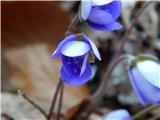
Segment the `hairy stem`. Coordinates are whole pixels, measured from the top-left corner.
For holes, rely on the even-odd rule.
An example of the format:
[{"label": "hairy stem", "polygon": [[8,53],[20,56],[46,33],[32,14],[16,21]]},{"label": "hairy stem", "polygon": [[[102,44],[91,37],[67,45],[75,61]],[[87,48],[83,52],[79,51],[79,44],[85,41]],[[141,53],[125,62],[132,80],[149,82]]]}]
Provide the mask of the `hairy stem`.
[{"label": "hairy stem", "polygon": [[150,112],[155,109],[160,108],[160,105],[153,105],[149,107],[148,107],[134,115],[132,118],[134,120],[136,120],[142,116]]},{"label": "hairy stem", "polygon": [[25,94],[22,90],[18,90],[18,94],[20,95],[33,106],[43,115],[44,115],[45,118],[47,118],[47,115],[45,111],[38,105]]},{"label": "hairy stem", "polygon": [[60,79],[56,88],[55,94],[54,94],[53,98],[49,112],[48,117],[47,115],[47,120],[50,120],[52,116],[53,110],[54,109],[57,98],[61,85],[62,81],[61,83],[62,80]]}]

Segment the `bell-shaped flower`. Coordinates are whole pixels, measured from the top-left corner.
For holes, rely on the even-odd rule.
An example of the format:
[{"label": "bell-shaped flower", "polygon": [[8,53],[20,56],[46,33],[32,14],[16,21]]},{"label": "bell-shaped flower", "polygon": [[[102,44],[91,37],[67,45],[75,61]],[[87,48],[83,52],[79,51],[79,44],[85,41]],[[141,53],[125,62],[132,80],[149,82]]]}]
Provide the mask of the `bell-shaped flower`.
[{"label": "bell-shaped flower", "polygon": [[136,57],[132,60],[131,61],[128,71],[132,86],[142,105],[147,106],[145,105],[156,104],[160,104],[160,61],[156,58],[152,56],[148,55],[141,55]]},{"label": "bell-shaped flower", "polygon": [[100,60],[101,60],[100,55],[96,46],[95,45],[86,35],[82,34],[78,34],[76,35],[71,35],[67,37],[62,41],[59,44],[55,52],[52,54],[52,58],[57,58],[55,57],[60,56],[62,64],[61,70],[60,73],[62,80],[67,84],[73,85],[76,86],[86,83],[90,78],[91,76],[91,67],[89,63],[89,59],[94,57],[94,55]]},{"label": "bell-shaped flower", "polygon": [[123,26],[121,24],[117,22],[117,20],[119,17],[121,13],[122,6],[121,5],[121,0],[82,0],[81,5],[79,11],[79,15],[82,20],[86,20],[87,24],[92,28],[98,30],[105,31],[109,31],[119,29]]},{"label": "bell-shaped flower", "polygon": [[105,116],[103,120],[131,120],[131,117],[127,110],[123,109],[120,109],[113,111],[109,113],[106,115]]}]

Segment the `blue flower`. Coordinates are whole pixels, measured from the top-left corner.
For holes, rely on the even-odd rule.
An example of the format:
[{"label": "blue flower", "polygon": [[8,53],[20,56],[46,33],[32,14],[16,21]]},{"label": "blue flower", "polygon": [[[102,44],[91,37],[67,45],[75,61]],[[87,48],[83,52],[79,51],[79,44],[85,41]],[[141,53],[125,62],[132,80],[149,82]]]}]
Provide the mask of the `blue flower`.
[{"label": "blue flower", "polygon": [[147,106],[145,105],[156,104],[160,104],[160,64],[157,58],[156,58],[152,56],[146,55],[137,56],[137,57],[131,61],[130,66],[128,71],[132,86],[142,105]]},{"label": "blue flower", "polygon": [[88,61],[90,54],[93,58],[93,53],[100,61],[101,59],[101,58],[97,48],[95,45],[86,35],[82,34],[79,34],[75,35],[71,35],[67,37],[62,41],[59,43],[58,47],[54,53],[52,54],[52,58],[57,58],[55,57],[60,56],[62,64],[61,70],[60,73],[62,80],[67,84],[73,85],[76,86],[86,83],[90,78],[91,76],[91,67]]},{"label": "blue flower", "polygon": [[114,30],[122,28],[122,25],[116,21],[119,17],[121,13],[122,6],[121,5],[121,1],[119,0],[82,0],[79,12],[80,17],[82,20],[86,20],[89,26],[94,29],[98,30],[107,31]]},{"label": "blue flower", "polygon": [[129,113],[127,113],[129,112],[124,109],[118,109],[120,110],[116,110],[109,113],[104,117],[104,120],[131,120],[131,117]]}]

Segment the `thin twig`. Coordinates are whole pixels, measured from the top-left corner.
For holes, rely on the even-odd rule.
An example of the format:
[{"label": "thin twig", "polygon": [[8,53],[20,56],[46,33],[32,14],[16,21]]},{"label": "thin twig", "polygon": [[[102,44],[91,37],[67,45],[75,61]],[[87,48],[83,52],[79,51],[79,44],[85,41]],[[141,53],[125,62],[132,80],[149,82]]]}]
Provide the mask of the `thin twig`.
[{"label": "thin twig", "polygon": [[47,119],[48,120],[50,120],[52,116],[53,111],[57,98],[61,85],[61,79],[60,79],[57,85],[55,93],[53,97],[53,98],[49,112]]},{"label": "thin twig", "polygon": [[18,90],[18,94],[20,95],[33,106],[43,115],[44,115],[45,118],[47,118],[47,115],[45,111],[38,105],[25,94],[22,90]]},{"label": "thin twig", "polygon": [[136,15],[132,22],[131,26],[129,27],[124,36],[119,44],[119,46],[111,61],[111,62],[108,67],[105,73],[99,86],[95,93],[93,94],[92,99],[93,101],[97,101],[97,103],[99,99],[103,96],[104,92],[104,88],[106,87],[108,80],[111,75],[113,70],[118,63],[117,62],[118,60],[117,59],[122,53],[124,45],[128,39],[128,37],[130,34],[135,24],[142,13],[145,9],[146,8],[153,2],[151,1],[144,3],[142,7],[136,12]]},{"label": "thin twig", "polygon": [[160,108],[160,105],[153,105],[149,107],[148,107],[145,109],[144,109],[133,116],[132,119],[135,120],[148,113],[155,109]]},{"label": "thin twig", "polygon": [[65,35],[69,35],[71,31],[73,26],[75,26],[78,22],[78,14],[76,14],[70,23],[68,27],[66,33],[65,31]]},{"label": "thin twig", "polygon": [[62,81],[61,83],[61,89],[59,99],[58,109],[57,114],[56,120],[59,120],[60,119],[60,115],[62,106],[63,98],[64,87],[64,83]]}]

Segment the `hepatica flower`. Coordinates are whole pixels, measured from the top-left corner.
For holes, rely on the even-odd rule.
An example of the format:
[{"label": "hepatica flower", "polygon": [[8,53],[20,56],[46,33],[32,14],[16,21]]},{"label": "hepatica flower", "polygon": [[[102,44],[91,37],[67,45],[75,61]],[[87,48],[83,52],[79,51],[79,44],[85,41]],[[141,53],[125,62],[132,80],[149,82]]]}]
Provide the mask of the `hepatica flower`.
[{"label": "hepatica flower", "polygon": [[89,59],[92,58],[93,58],[93,54],[100,60],[101,60],[100,55],[97,48],[93,42],[85,35],[83,34],[79,34],[81,35],[71,35],[67,37],[62,41],[59,43],[58,47],[54,53],[52,54],[52,58],[57,58],[55,57],[60,56],[62,64],[61,70],[60,73],[62,80],[67,84],[73,85],[76,86],[86,83],[90,78],[91,76],[91,67],[89,63]]},{"label": "hepatica flower", "polygon": [[152,104],[160,104],[160,63],[157,58],[156,58],[152,56],[146,55],[142,55],[137,57],[131,61],[130,66],[128,71],[130,79],[131,79],[131,83],[134,90],[140,101],[144,106]]},{"label": "hepatica flower", "polygon": [[81,5],[79,11],[79,15],[82,20],[86,20],[86,21],[90,27],[97,30],[107,31],[119,29],[123,26],[121,24],[117,22],[117,20],[121,13],[121,1],[119,0],[82,0]]},{"label": "hepatica flower", "polygon": [[109,113],[104,117],[104,120],[131,120],[131,117],[127,110],[123,109],[118,109],[120,110],[116,110]]}]

